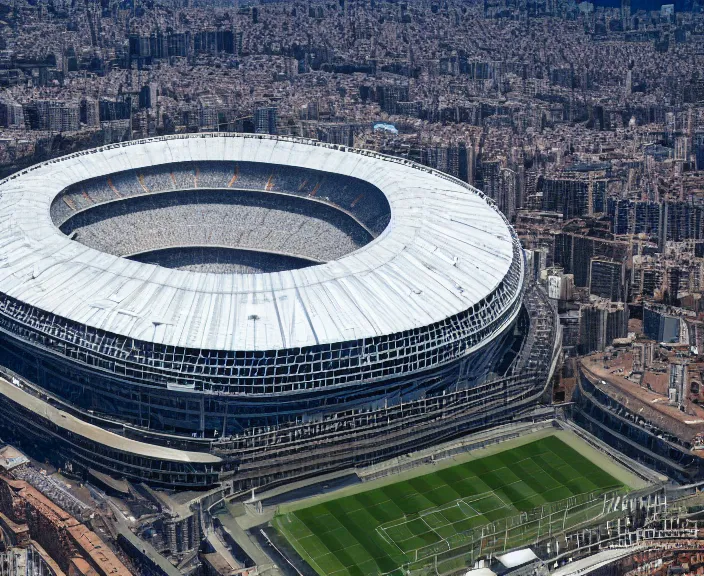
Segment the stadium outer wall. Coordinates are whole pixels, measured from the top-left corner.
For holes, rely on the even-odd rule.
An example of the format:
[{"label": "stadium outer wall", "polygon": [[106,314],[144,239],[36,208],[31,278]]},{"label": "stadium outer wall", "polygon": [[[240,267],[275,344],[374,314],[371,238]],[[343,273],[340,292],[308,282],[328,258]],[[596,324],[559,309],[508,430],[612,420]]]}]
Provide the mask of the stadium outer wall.
[{"label": "stadium outer wall", "polygon": [[[154,432],[90,414],[54,397],[6,369],[0,369],[5,378],[0,379],[0,430],[35,454],[48,458],[65,469],[84,475],[92,469],[120,478],[166,488],[203,489],[224,483],[233,492],[283,483],[353,466],[372,464],[477,431],[522,419],[545,399],[559,356],[559,324],[555,313],[542,288],[532,285],[527,288],[526,304],[516,326],[517,331],[535,331],[537,338],[521,343],[510,370],[504,376],[491,378],[475,387],[373,410],[334,414],[321,421],[271,427],[267,430],[252,430],[225,440],[204,440]],[[21,384],[22,389],[8,382],[13,379]],[[73,425],[64,427],[67,418]]]},{"label": "stadium outer wall", "polygon": [[[149,376],[129,377],[106,369],[78,347],[67,354],[66,340],[60,350],[48,344],[31,321],[32,310],[5,296],[0,303],[0,359],[8,378],[0,385],[2,431],[54,456],[60,464],[70,463],[77,471],[96,470],[133,481],[180,488],[208,487],[229,479],[238,490],[355,465],[371,463],[519,417],[538,402],[550,378],[558,353],[559,326],[552,308],[538,287],[530,285],[523,303],[522,252],[514,236],[514,257],[520,272],[508,279],[518,291],[494,294],[498,301],[513,296],[513,303],[480,330],[449,344],[448,355],[439,362],[419,362],[431,368],[405,371],[401,376],[362,378],[351,385],[324,387],[305,396],[282,393],[232,399],[203,390],[189,391],[149,385]],[[218,438],[193,438],[219,428],[225,432]],[[365,347],[351,342],[348,347],[366,352]],[[238,416],[228,425],[227,412]]]}]

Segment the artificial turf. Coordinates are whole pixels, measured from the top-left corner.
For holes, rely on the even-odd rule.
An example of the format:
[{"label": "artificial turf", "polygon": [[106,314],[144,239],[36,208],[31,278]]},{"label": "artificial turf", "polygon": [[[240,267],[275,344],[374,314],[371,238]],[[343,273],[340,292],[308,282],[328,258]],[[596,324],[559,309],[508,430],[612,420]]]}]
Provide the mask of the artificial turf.
[{"label": "artificial turf", "polygon": [[275,517],[273,525],[320,576],[371,576],[391,573],[417,558],[417,550],[436,545],[440,540],[508,518],[574,496],[623,488],[621,483],[554,435],[524,445],[428,474],[305,508]]}]

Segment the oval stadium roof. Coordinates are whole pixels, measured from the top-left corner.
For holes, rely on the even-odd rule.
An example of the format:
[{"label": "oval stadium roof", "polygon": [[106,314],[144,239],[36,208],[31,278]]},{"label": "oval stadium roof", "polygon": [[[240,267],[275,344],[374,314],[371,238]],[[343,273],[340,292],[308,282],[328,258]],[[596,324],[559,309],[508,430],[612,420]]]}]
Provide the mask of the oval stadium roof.
[{"label": "oval stadium roof", "polygon": [[[0,183],[0,292],[37,308],[89,326],[136,339],[175,346],[215,350],[274,350],[374,337],[432,324],[469,309],[497,288],[511,266],[515,235],[497,209],[480,192],[414,163],[372,153],[290,138],[231,134],[195,134],[117,144],[53,160],[18,173]],[[59,192],[74,182],[131,169],[140,169],[164,162],[245,161],[297,166],[352,176],[372,183],[386,195],[391,209],[391,223],[375,241],[339,259],[325,264],[284,272],[253,274],[210,274],[163,268],[103,253],[69,239],[51,222],[50,205]]]}]

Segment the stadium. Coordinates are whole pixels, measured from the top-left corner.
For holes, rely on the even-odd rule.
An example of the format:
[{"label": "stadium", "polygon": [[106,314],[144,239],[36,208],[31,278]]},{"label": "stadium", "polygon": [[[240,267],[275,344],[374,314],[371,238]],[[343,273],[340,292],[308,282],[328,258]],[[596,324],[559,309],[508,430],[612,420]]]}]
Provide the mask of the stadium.
[{"label": "stadium", "polygon": [[191,134],[115,144],[49,161],[18,173],[0,183],[0,418],[2,431],[77,473],[100,473],[159,486],[204,488],[228,481],[239,490],[385,459],[475,430],[519,419],[534,410],[550,381],[559,349],[557,316],[542,292],[527,278],[523,253],[516,235],[492,201],[464,182],[411,162],[374,153],[288,137],[228,134]]}]

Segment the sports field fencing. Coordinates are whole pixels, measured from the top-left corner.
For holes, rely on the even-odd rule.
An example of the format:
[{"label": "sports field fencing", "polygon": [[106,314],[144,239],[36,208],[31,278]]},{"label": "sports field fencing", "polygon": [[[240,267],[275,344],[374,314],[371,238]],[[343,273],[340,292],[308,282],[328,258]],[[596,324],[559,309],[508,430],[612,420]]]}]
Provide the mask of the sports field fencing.
[{"label": "sports field fencing", "polygon": [[[445,514],[454,507],[478,515],[472,505],[484,497],[496,497],[494,493],[481,494],[470,499],[465,498],[435,509],[429,509],[407,518],[382,525],[377,528],[380,536],[403,552],[409,561],[401,569],[390,572],[385,576],[442,574],[472,564],[477,558],[491,554],[498,554],[516,547],[526,545],[557,534],[610,513],[616,509],[623,495],[623,490],[614,489],[605,493],[595,492],[581,494],[541,506],[527,512],[512,515],[478,527],[450,533],[453,525],[460,525],[450,521],[452,514]],[[430,544],[413,549],[404,550],[404,540],[394,541],[398,536],[404,533],[404,524],[410,533],[418,533],[420,526],[419,521],[425,523],[429,533],[435,534],[438,540]],[[439,518],[445,518],[449,521],[444,526],[438,523]]]}]

